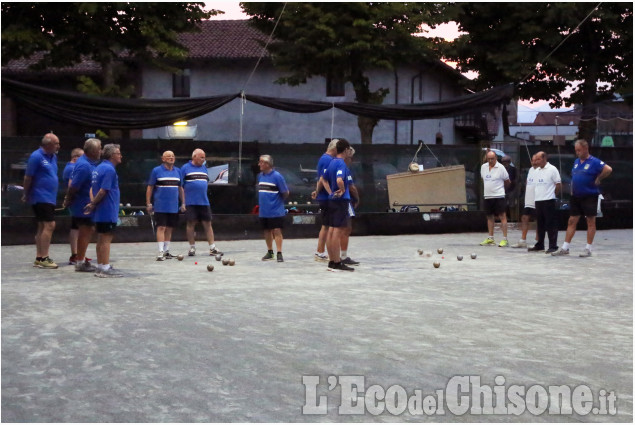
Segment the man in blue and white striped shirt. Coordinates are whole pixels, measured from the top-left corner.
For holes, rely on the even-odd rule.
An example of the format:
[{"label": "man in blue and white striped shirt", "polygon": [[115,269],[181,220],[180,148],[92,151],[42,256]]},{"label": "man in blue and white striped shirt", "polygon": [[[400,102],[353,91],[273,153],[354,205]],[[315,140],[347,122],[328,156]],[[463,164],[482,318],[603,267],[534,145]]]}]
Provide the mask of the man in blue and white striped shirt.
[{"label": "man in blue and white striped shirt", "polygon": [[171,151],[165,151],[162,156],[162,165],[156,167],[152,170],[148,184],[146,194],[147,210],[150,215],[154,213],[157,225],[156,234],[159,247],[159,253],[157,257],[157,261],[174,258],[169,252],[169,250],[173,228],[178,226],[179,198],[181,201],[181,211],[185,211],[183,188],[181,186],[181,176],[180,169],[174,166],[175,160],[175,154]]},{"label": "man in blue and white striped shirt", "polygon": [[276,258],[278,262],[283,262],[282,249],[282,240],[283,242],[282,229],[284,226],[284,219],[286,212],[284,205],[284,200],[289,196],[289,191],[284,177],[279,173],[273,169],[273,158],[269,155],[261,155],[258,164],[261,172],[258,176],[259,208],[259,215],[268,251],[262,260],[265,261],[274,259],[273,250],[273,240],[275,240],[277,248],[277,253]]},{"label": "man in blue and white striped shirt", "polygon": [[206,237],[209,244],[209,255],[224,255],[216,247],[214,240],[214,235],[211,222],[212,218],[209,199],[207,193],[209,179],[205,165],[206,158],[205,153],[202,149],[194,149],[191,161],[181,167],[181,182],[183,189],[185,200],[185,214],[187,223],[186,228],[187,237],[190,244],[188,255],[195,256],[195,223],[200,221],[205,231]]}]

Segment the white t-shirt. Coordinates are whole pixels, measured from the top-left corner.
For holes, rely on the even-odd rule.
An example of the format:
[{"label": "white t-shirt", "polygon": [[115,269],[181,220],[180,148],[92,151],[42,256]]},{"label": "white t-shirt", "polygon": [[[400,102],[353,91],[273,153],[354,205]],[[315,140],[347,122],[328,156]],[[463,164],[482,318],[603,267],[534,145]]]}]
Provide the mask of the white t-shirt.
[{"label": "white t-shirt", "polygon": [[504,181],[509,180],[509,176],[507,171],[503,165],[497,162],[496,164],[490,171],[489,167],[489,163],[484,163],[481,167],[481,174],[484,184],[484,199],[493,198],[505,198],[505,192]]},{"label": "white t-shirt", "polygon": [[525,195],[525,207],[531,208],[535,208],[535,172],[536,168],[531,167],[529,170],[527,177]]},{"label": "white t-shirt", "polygon": [[558,169],[549,163],[547,163],[544,168],[537,168],[534,175],[535,181],[535,201],[542,201],[556,199],[555,190],[557,184],[562,182],[560,176]]}]

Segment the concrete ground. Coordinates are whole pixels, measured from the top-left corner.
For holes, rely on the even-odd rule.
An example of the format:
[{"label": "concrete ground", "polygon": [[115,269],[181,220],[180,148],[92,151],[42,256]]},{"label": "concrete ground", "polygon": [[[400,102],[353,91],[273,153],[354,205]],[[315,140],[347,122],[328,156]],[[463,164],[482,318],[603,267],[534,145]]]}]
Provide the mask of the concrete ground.
[{"label": "concrete ground", "polygon": [[[259,261],[266,249],[262,240],[218,241],[216,245],[237,263],[227,267],[204,254],[204,243],[198,242],[199,256],[156,263],[154,243],[113,244],[112,264],[126,275],[121,279],[100,279],[65,265],[56,270],[33,269],[34,246],[2,247],[2,422],[518,422],[633,422],[633,230],[598,231],[593,258],[578,258],[585,239],[584,231],[576,235],[570,257],[555,257],[507,248],[478,246],[484,234],[459,234],[352,237],[349,254],[362,263],[352,273],[328,273],[325,264],[313,261],[316,239],[297,239],[284,241],[285,263]],[[566,386],[574,393],[572,414],[555,415],[558,405],[549,403],[550,386]],[[464,414],[471,397],[487,400],[492,391],[494,399],[508,395],[497,408],[509,408],[510,415],[479,415],[477,402]],[[53,245],[50,256],[62,264],[69,254],[68,245]],[[357,381],[361,398],[352,400],[347,382]],[[186,242],[174,242],[172,253],[186,253]],[[472,386],[454,386],[471,375]],[[416,399],[421,395],[427,399],[424,411]],[[515,243],[520,232],[513,230],[509,239]],[[417,249],[432,252],[430,257],[418,255]],[[206,270],[207,263],[215,266],[213,273]]]}]

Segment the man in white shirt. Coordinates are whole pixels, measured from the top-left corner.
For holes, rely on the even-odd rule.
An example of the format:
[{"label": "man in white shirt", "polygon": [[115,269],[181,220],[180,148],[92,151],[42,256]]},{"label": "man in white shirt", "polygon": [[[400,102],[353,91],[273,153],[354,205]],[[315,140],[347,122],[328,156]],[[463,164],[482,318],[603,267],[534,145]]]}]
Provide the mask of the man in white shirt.
[{"label": "man in white shirt", "polygon": [[489,245],[495,245],[494,236],[494,229],[495,217],[498,216],[502,225],[503,238],[498,247],[508,247],[507,234],[507,226],[505,188],[510,182],[508,173],[503,165],[497,162],[496,154],[492,151],[486,152],[486,161],[481,168],[481,174],[484,184],[484,204],[487,217],[488,231],[488,237],[480,245],[484,246]]},{"label": "man in white shirt", "polygon": [[557,242],[558,230],[556,199],[561,190],[561,181],[560,174],[557,168],[547,162],[547,157],[546,153],[541,151],[536,154],[536,163],[538,167],[534,172],[535,188],[535,209],[537,224],[538,240],[534,247],[528,249],[528,251],[544,251],[545,247],[544,243],[546,230],[549,240],[549,247],[545,253],[549,254],[558,250]]},{"label": "man in white shirt", "polygon": [[[535,169],[537,168],[536,161],[536,155],[531,156],[531,167],[528,172],[526,181],[524,203],[524,208],[521,215],[521,229],[522,233],[521,238],[518,243],[511,246],[511,248],[527,248],[526,238],[529,228],[529,221],[533,218],[535,218]],[[538,240],[536,231],[536,241]]]}]

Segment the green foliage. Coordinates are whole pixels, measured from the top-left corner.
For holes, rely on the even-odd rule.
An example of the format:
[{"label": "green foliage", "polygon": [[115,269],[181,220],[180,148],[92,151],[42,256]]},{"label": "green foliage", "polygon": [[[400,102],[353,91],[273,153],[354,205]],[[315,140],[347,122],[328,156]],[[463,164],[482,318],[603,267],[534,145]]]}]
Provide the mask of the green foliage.
[{"label": "green foliage", "polygon": [[[431,3],[334,3],[287,3],[274,35],[274,41],[269,44],[268,49],[277,68],[288,73],[277,82],[293,85],[303,84],[313,76],[336,77],[352,84],[355,91],[357,102],[380,104],[389,92],[388,88],[369,89],[368,71],[379,68],[392,69],[396,64],[411,63],[432,58],[431,45],[427,38],[413,36],[421,31],[421,25],[440,23],[442,6]],[[240,3],[244,11],[251,16],[251,23],[266,34],[270,34],[283,8],[283,3],[250,3]],[[362,142],[369,143],[376,120],[372,126],[364,125],[362,132]]]},{"label": "green foliage", "polygon": [[[197,23],[219,12],[203,10],[204,3],[172,3],[168,2],[128,3],[34,3],[2,2],[2,65],[10,60],[31,57],[34,53],[43,52],[42,58],[34,65],[33,69],[72,66],[87,58],[99,63],[103,68],[102,85],[103,93],[127,93],[128,89],[113,88],[118,76],[115,64],[134,59],[165,66],[171,62],[181,60],[187,56],[187,49],[177,42],[177,33],[197,31]],[[85,80],[80,83],[85,89],[96,90]]]},{"label": "green foliage", "polygon": [[[554,108],[565,104],[590,104],[609,97],[614,92],[632,92],[632,52],[633,40],[632,3],[601,3],[588,19],[574,32],[575,27],[593,11],[596,4],[583,2],[571,3],[556,2],[552,3],[456,3],[446,9],[445,21],[458,21],[460,30],[468,33],[449,43],[440,42],[439,47],[445,57],[457,61],[460,72],[477,71],[479,76],[473,81],[474,89],[479,90],[510,82],[518,83],[517,96],[524,99],[549,100]],[[582,82],[567,95],[562,94],[574,81]],[[568,35],[572,35],[557,50],[553,51]]]}]

